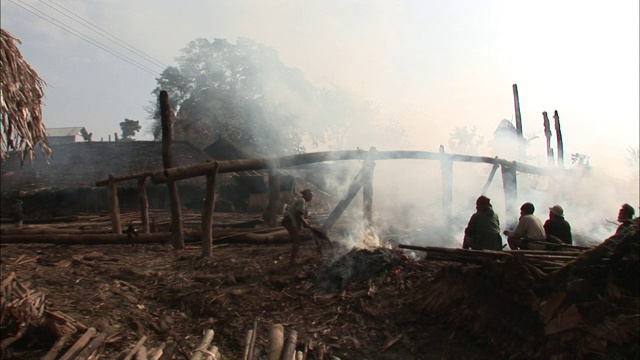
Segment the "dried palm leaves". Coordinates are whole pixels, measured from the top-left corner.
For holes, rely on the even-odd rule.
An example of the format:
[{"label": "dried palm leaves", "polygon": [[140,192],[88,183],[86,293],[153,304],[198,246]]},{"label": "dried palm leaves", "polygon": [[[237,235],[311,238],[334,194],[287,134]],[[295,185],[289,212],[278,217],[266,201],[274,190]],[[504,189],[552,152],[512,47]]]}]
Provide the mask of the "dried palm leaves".
[{"label": "dried palm leaves", "polygon": [[42,121],[42,113],[41,108],[44,82],[22,57],[20,52],[14,43],[21,41],[4,30],[0,28],[0,73],[1,79],[0,101],[1,105],[0,114],[2,135],[0,139],[0,160],[4,160],[9,151],[16,150],[20,152],[22,164],[26,157],[33,158],[34,148],[39,144],[44,155],[49,158],[51,154],[46,135],[46,129]]}]

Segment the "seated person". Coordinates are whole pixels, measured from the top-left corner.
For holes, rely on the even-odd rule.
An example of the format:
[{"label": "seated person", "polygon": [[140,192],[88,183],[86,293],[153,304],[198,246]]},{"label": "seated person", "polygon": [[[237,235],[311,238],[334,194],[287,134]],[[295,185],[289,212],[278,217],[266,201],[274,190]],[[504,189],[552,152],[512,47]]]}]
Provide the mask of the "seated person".
[{"label": "seated person", "polygon": [[509,247],[513,250],[543,250],[546,248],[545,244],[537,243],[540,241],[545,242],[546,238],[546,234],[540,219],[534,215],[535,208],[532,203],[527,202],[522,205],[520,209],[520,217],[517,225],[514,231],[506,230],[502,233],[507,236],[507,240]]}]

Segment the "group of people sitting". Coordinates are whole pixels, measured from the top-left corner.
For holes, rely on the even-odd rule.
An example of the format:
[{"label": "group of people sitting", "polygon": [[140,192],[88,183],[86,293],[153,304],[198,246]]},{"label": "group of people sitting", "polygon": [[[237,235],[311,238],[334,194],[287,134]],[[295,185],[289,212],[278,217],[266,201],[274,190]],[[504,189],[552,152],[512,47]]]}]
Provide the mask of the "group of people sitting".
[{"label": "group of people sitting", "polygon": [[[571,227],[564,217],[564,209],[559,205],[555,205],[549,208],[549,217],[543,224],[540,218],[534,215],[535,209],[533,203],[527,202],[520,207],[520,217],[514,230],[505,230],[501,232],[507,237],[507,244],[511,250],[557,250],[567,246],[573,246]],[[480,195],[476,202],[476,211],[471,217],[464,233],[463,249],[480,250],[500,250],[504,248],[500,231],[500,224],[498,215],[494,212],[489,198]],[[623,204],[618,214],[619,226],[615,234],[623,233],[631,225],[635,210],[630,204]]]}]

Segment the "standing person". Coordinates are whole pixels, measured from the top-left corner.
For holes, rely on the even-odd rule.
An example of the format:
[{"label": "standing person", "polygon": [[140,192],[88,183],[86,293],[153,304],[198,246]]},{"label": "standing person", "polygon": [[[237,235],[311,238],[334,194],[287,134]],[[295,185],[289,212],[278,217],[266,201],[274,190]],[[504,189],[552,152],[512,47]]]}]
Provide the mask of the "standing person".
[{"label": "standing person", "polygon": [[569,223],[565,220],[563,208],[559,205],[555,205],[549,208],[549,219],[545,221],[544,225],[544,229],[547,236],[553,236],[557,238],[566,244],[571,245],[573,244],[572,238],[571,227]]},{"label": "standing person", "polygon": [[20,198],[16,198],[16,199],[12,207],[14,217],[14,221],[15,227],[20,227],[22,226],[23,218],[23,202]]},{"label": "standing person", "polygon": [[282,224],[288,231],[292,244],[291,256],[290,261],[290,265],[294,265],[299,248],[300,238],[300,232],[303,227],[308,228],[310,224],[305,220],[306,212],[306,203],[311,201],[313,198],[313,194],[310,189],[305,189],[301,191],[302,197],[294,200],[288,207],[283,217]]},{"label": "standing person", "polygon": [[632,220],[635,213],[635,209],[627,203],[626,203],[621,206],[619,211],[617,221],[621,223],[616,230],[615,235],[619,235],[624,234],[633,226]]},{"label": "standing person", "polygon": [[513,250],[523,249],[524,250],[541,250],[545,249],[545,245],[535,243],[535,241],[546,241],[546,234],[540,219],[534,215],[535,208],[532,203],[527,202],[522,205],[520,209],[520,218],[514,231],[504,230],[503,234],[507,236],[507,240],[510,248]]},{"label": "standing person", "polygon": [[476,212],[472,215],[464,232],[465,236],[463,244],[463,249],[486,250],[502,250],[502,239],[500,233],[500,225],[498,215],[493,211],[490,199],[485,196],[480,196],[476,201]]}]

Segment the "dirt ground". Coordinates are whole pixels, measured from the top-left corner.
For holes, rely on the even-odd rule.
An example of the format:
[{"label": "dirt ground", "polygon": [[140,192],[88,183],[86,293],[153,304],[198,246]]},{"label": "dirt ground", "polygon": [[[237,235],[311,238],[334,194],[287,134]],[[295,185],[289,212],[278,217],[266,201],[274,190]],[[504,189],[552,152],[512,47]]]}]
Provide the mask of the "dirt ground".
[{"label": "dirt ground", "polygon": [[[200,245],[187,245],[186,250],[176,251],[169,245],[140,245],[136,247],[121,245],[48,245],[36,244],[2,245],[0,249],[2,278],[14,272],[22,284],[46,293],[46,310],[63,312],[84,326],[100,329],[110,326],[113,331],[102,351],[102,358],[114,358],[124,350],[130,349],[145,335],[147,349],[171,342],[178,344],[174,359],[187,359],[208,328],[215,331],[213,342],[225,359],[242,359],[247,331],[257,324],[256,347],[267,350],[269,330],[273,324],[282,324],[286,332],[297,330],[300,350],[306,343],[310,347],[308,359],[333,356],[344,359],[491,359],[491,349],[484,348],[462,331],[433,321],[416,312],[411,302],[442,264],[408,259],[400,266],[392,267],[385,263],[383,270],[359,275],[356,280],[331,289],[319,285],[319,275],[331,266],[316,253],[312,240],[302,243],[299,265],[288,266],[290,244],[249,245],[233,244],[214,246],[214,256],[209,259],[202,258]],[[54,340],[43,333],[30,335],[12,348],[12,358],[39,358],[51,348]]]}]

